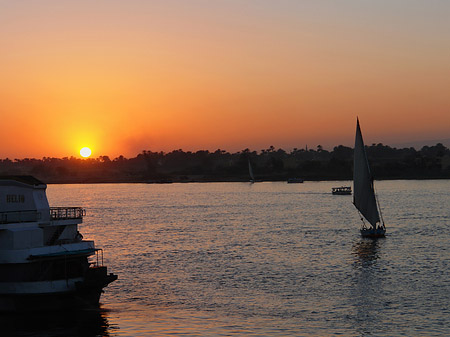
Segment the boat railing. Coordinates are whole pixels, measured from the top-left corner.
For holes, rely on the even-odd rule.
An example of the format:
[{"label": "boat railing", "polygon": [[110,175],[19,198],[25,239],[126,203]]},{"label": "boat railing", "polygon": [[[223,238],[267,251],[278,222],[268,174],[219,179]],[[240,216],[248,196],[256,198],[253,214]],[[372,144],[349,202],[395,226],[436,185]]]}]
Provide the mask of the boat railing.
[{"label": "boat railing", "polygon": [[14,211],[0,212],[0,223],[3,224],[13,223],[30,222],[35,222],[40,220],[41,218],[41,212],[39,212],[35,210],[26,210],[24,211]]},{"label": "boat railing", "polygon": [[104,262],[103,249],[99,248],[95,248],[95,256],[91,256],[89,261],[92,266],[93,267],[95,268],[104,266]]},{"label": "boat railing", "polygon": [[80,207],[51,207],[50,210],[50,216],[51,220],[57,220],[76,219],[82,219],[86,214],[86,212],[84,208]]}]

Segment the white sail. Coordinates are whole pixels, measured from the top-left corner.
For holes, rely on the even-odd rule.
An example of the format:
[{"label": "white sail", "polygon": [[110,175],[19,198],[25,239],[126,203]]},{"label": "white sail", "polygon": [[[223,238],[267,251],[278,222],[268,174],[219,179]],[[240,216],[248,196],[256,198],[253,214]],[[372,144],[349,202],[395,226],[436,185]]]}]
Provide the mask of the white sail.
[{"label": "white sail", "polygon": [[250,161],[249,159],[248,161],[249,169],[249,173],[251,180],[251,181],[255,181],[255,180],[252,168]]},{"label": "white sail", "polygon": [[374,228],[376,227],[376,223],[380,221],[380,218],[375,197],[373,182],[373,178],[371,174],[362,136],[358,118],[357,120],[356,135],[355,139],[354,158],[354,164],[353,181],[354,185],[353,200],[354,205],[372,226]]}]

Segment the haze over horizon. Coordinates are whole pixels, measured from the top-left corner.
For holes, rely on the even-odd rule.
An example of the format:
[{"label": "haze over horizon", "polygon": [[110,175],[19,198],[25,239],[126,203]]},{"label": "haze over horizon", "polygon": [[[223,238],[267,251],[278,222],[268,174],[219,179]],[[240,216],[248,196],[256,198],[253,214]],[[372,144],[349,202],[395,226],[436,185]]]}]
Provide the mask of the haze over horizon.
[{"label": "haze over horizon", "polygon": [[[125,158],[132,158],[136,157],[144,151],[148,151],[157,153],[161,152],[168,153],[175,151],[181,150],[185,152],[189,152],[206,151],[213,152],[220,150],[231,153],[237,153],[247,149],[251,152],[255,151],[260,154],[262,150],[268,150],[272,145],[259,148],[247,148],[243,147],[230,150],[222,147],[214,148],[195,148],[189,149],[180,147],[165,151],[158,149],[154,149],[144,148],[133,154],[126,155],[120,154],[112,156],[106,154],[98,153],[92,156],[93,159],[97,159],[106,156],[112,159],[122,156]],[[428,140],[409,142],[398,144],[387,144],[381,143],[383,145],[398,149],[407,148],[415,148],[416,150],[420,150],[425,146],[434,146],[440,143],[441,144],[450,149],[450,139],[444,139],[440,140]],[[281,149],[289,153],[295,149],[317,150],[319,145],[324,150],[333,151],[334,147],[340,146],[344,146],[352,148],[354,144],[336,144],[333,146],[323,146],[320,144],[306,144],[303,146],[299,146],[286,148],[274,146],[275,150]],[[0,161],[7,159],[12,160],[54,158],[59,158],[61,159],[71,157],[80,157],[76,152],[72,154],[63,156],[53,156],[43,155],[39,157],[34,156],[24,157],[0,157]],[[381,144],[378,142],[366,143],[366,146],[370,146],[376,144]],[[82,157],[91,157],[90,155],[86,156],[81,155],[80,159],[88,159]]]},{"label": "haze over horizon", "polygon": [[362,2],[357,0],[300,2],[291,0],[229,1],[105,1],[0,1],[1,76],[0,81],[0,114],[4,127],[0,135],[0,158],[77,157],[83,146],[91,147],[93,158],[103,155],[132,157],[144,150],[169,152],[179,148],[188,151],[223,149],[232,153],[247,148],[257,151],[273,146],[287,150],[321,145],[328,150],[340,145],[353,147],[356,116],[359,116],[366,144],[381,143],[388,145],[425,143],[432,139],[448,141],[450,133],[450,51],[448,39],[450,35],[450,2],[409,0]]}]

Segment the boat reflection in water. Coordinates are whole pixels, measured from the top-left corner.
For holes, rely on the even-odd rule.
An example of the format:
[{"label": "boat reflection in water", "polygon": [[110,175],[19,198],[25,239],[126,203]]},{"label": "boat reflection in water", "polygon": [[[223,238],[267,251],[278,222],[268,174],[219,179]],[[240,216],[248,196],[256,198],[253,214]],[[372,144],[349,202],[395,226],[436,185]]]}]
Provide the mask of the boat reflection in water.
[{"label": "boat reflection in water", "polygon": [[380,252],[383,241],[364,238],[353,245],[352,253],[354,257],[353,267],[354,271],[353,278],[353,285],[350,290],[350,301],[353,305],[352,318],[356,324],[355,329],[360,336],[367,335],[369,331],[379,331],[381,335],[391,328],[382,323],[388,321],[387,314],[387,304],[389,301],[385,288],[387,277],[380,266],[383,262],[380,257]]},{"label": "boat reflection in water", "polygon": [[109,324],[107,317],[109,312],[101,310],[79,310],[77,311],[72,311],[68,314],[67,312],[36,312],[27,314],[9,313],[0,315],[0,323],[2,331],[2,336],[53,337],[92,337],[96,336],[103,337],[107,337],[112,336],[112,331],[117,329]]},{"label": "boat reflection in water", "polygon": [[379,242],[376,240],[365,240],[363,239],[353,245],[353,254],[355,257],[355,265],[362,267],[366,267],[371,265],[375,263],[375,261],[379,258],[378,253]]}]

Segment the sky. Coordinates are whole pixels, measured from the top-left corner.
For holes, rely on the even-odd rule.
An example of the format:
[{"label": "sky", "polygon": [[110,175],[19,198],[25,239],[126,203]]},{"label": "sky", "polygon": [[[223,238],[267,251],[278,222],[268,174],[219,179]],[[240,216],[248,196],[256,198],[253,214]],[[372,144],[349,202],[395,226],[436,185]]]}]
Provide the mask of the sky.
[{"label": "sky", "polygon": [[235,152],[247,148],[258,151],[272,146],[285,149],[322,146],[330,149],[338,145],[353,146],[356,118],[359,117],[366,144],[381,143],[388,145],[450,138],[450,1],[444,0],[310,0],[172,0],[156,1],[146,0],[48,1],[0,0],[0,158],[78,157],[81,147],[91,147],[93,156],[133,157],[144,150],[169,152],[178,149],[189,151],[220,149]]}]

